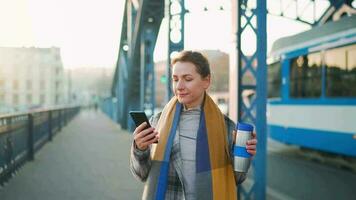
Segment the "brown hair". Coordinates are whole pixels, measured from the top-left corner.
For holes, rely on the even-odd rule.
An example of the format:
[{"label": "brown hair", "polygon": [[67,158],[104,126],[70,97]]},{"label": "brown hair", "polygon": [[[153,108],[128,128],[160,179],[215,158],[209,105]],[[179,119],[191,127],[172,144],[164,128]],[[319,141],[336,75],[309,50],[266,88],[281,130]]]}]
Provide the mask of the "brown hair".
[{"label": "brown hair", "polygon": [[192,51],[187,51],[186,50],[179,52],[179,53],[176,57],[172,59],[171,63],[172,67],[175,63],[180,62],[189,62],[193,63],[195,67],[197,72],[201,75],[202,78],[206,78],[209,74],[210,76],[210,68],[209,63],[206,57],[203,56],[200,52]]}]

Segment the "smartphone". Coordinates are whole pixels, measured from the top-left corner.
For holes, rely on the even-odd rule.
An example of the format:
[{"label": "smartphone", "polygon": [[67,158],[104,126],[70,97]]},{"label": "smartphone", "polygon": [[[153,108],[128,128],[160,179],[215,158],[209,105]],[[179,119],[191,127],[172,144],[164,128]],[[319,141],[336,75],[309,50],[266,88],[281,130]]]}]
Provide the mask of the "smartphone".
[{"label": "smartphone", "polygon": [[[146,112],[140,111],[130,111],[129,113],[134,122],[136,127],[137,127],[143,123],[144,122],[146,122],[147,125],[146,125],[145,129],[152,127],[151,126],[147,117],[145,113]],[[158,141],[154,142],[157,143],[157,142]]]}]

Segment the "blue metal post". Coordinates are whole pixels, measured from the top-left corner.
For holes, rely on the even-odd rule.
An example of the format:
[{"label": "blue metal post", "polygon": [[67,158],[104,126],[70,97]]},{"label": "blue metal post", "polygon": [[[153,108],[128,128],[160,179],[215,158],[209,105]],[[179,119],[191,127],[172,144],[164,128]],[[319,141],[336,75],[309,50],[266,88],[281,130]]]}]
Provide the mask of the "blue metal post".
[{"label": "blue metal post", "polygon": [[140,106],[139,110],[144,110],[145,92],[147,79],[145,71],[146,71],[145,58],[146,54],[145,49],[145,29],[142,29],[141,36],[140,55],[140,94],[139,99],[140,97],[139,108]]},{"label": "blue metal post", "polygon": [[266,37],[267,39],[266,22],[266,16],[267,12],[266,7],[266,0],[257,0],[257,61],[257,81],[256,79],[257,87],[256,85],[257,98],[256,127],[256,131],[258,134],[259,141],[257,145],[258,154],[256,155],[255,166],[254,164],[255,170],[256,198],[257,199],[266,199],[266,160],[267,152],[266,154],[267,140],[266,112],[267,86],[267,70],[266,59],[267,45]]},{"label": "blue metal post", "polygon": [[117,98],[120,106],[119,107],[119,121],[122,128],[126,129],[127,127],[127,114],[126,114],[128,110],[127,105],[127,101],[128,97],[124,94],[127,94],[128,73],[127,56],[127,52],[124,51],[121,55],[120,53],[119,62],[120,67],[119,70],[119,75],[118,82],[117,82],[119,90],[117,93]]},{"label": "blue metal post", "polygon": [[[265,0],[254,0],[256,7],[250,8],[247,0],[238,0],[237,7],[237,53],[238,51],[237,60],[238,68],[237,72],[238,80],[237,86],[238,92],[238,104],[237,117],[238,121],[243,121],[253,123],[258,137],[257,154],[253,162],[254,172],[255,173],[253,185],[249,191],[241,185],[239,189],[239,196],[248,199],[254,198],[260,200],[266,199],[266,124],[266,107],[267,89],[266,42],[266,15],[267,13]],[[246,46],[252,44],[245,42],[247,38],[242,38],[242,36],[248,28],[252,30],[256,41],[256,50],[253,52],[243,52],[242,49]],[[252,95],[243,91],[255,91]],[[253,23],[255,18],[257,18],[257,23]]]},{"label": "blue metal post", "polygon": [[[144,105],[143,109],[146,110],[146,109],[150,109],[152,114],[154,113],[155,103],[155,77],[153,57],[154,48],[155,40],[155,36],[153,24],[151,25],[149,24],[150,22],[148,22],[143,30],[142,34],[141,43],[141,78],[145,81],[141,83],[142,100],[142,104]],[[153,19],[152,18],[150,23],[154,23]]]},{"label": "blue metal post", "polygon": [[[167,9],[166,14],[168,17],[168,40],[169,44],[168,49],[167,68],[166,73],[167,86],[166,101],[168,102],[171,97],[172,97],[171,78],[171,69],[170,65],[171,61],[171,57],[176,53],[184,49],[184,16],[186,11],[185,9],[184,0],[166,0],[166,7]],[[172,6],[173,7],[177,10],[171,10]]]}]

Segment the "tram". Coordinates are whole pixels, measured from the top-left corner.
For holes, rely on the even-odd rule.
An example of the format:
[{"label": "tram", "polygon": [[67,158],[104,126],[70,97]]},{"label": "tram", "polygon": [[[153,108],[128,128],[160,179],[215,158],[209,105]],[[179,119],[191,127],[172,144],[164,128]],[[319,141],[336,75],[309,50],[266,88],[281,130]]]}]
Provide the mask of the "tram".
[{"label": "tram", "polygon": [[269,137],[283,143],[297,145],[301,147],[338,154],[346,156],[356,157],[356,15],[344,17],[337,21],[329,22],[305,32],[277,40],[273,45],[268,62],[268,92],[267,115],[267,124]]}]

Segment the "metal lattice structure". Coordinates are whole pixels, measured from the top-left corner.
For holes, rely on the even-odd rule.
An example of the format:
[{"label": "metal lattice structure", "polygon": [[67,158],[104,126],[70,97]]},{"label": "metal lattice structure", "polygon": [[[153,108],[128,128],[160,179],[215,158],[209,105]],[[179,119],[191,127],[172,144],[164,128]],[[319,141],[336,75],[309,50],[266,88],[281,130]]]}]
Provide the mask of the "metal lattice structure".
[{"label": "metal lattice structure", "polygon": [[[266,131],[266,97],[267,86],[266,43],[266,29],[267,9],[266,1],[262,0],[240,0],[237,4],[237,68],[237,91],[238,96],[237,117],[237,121],[252,122],[256,127],[256,131],[258,135],[258,153],[253,163],[254,182],[249,188],[241,186],[239,190],[239,196],[245,199],[266,199],[266,158],[267,154],[266,149],[266,140],[267,136]],[[323,1],[327,6],[317,9],[317,4],[322,1],[312,0],[279,0],[279,11],[276,15],[313,26],[320,25],[332,19],[334,14],[343,6],[351,6],[352,1],[335,0]],[[244,47],[252,43],[246,40],[245,34],[255,35],[254,40],[256,45],[252,52],[244,51]],[[291,9],[295,11],[294,16],[289,13]],[[305,16],[307,9],[311,17]],[[270,10],[268,14],[273,14]]]},{"label": "metal lattice structure", "polygon": [[[253,3],[246,1],[238,1],[237,8],[238,17],[237,22],[237,62],[238,66],[237,75],[238,82],[237,86],[238,92],[238,104],[237,121],[242,122],[249,122],[255,125],[258,136],[258,153],[253,163],[254,181],[253,185],[249,188],[246,188],[240,185],[239,192],[240,198],[247,199],[265,199],[266,171],[266,94],[267,88],[266,43],[266,16],[267,12],[266,7],[266,1],[262,0],[258,0]],[[248,44],[243,36],[249,30],[251,30],[255,37],[256,45],[251,55],[243,51],[243,46]],[[249,101],[244,100],[246,91],[253,91],[252,95],[248,97]]]},{"label": "metal lattice structure", "polygon": [[166,73],[167,80],[166,97],[166,98],[167,103],[172,96],[171,79],[171,70],[170,66],[171,58],[174,54],[184,49],[184,16],[186,12],[184,4],[184,0],[167,0],[166,4],[167,6],[168,26],[168,53]]},{"label": "metal lattice structure", "polygon": [[118,100],[117,113],[117,120],[124,129],[128,128],[133,129],[133,125],[128,119],[128,110],[143,110],[148,109],[153,112],[155,105],[155,84],[153,56],[153,51],[157,38],[160,25],[164,15],[164,0],[148,1],[132,1],[126,0],[120,42],[120,47],[112,90],[113,96]]}]

